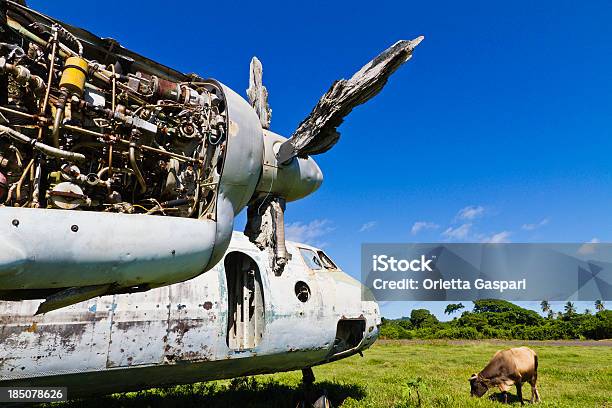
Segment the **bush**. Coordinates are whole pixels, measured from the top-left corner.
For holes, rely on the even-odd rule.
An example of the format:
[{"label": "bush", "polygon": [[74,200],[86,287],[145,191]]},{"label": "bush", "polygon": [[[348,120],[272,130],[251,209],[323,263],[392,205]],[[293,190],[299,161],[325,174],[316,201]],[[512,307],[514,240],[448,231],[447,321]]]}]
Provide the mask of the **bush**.
[{"label": "bush", "polygon": [[409,317],[396,320],[383,319],[383,323],[380,331],[381,338],[394,339],[486,339],[490,338],[532,340],[585,339],[603,339],[612,338],[612,311],[604,310],[593,315],[588,313],[571,315],[560,318],[543,318],[536,312],[522,308],[509,302],[498,300],[480,300],[475,302],[474,312],[464,312],[460,317],[448,322],[441,322],[426,309],[413,309]]},{"label": "bush", "polygon": [[426,327],[436,325],[439,323],[438,319],[426,309],[413,309],[410,316],[410,321],[413,327],[416,328]]}]

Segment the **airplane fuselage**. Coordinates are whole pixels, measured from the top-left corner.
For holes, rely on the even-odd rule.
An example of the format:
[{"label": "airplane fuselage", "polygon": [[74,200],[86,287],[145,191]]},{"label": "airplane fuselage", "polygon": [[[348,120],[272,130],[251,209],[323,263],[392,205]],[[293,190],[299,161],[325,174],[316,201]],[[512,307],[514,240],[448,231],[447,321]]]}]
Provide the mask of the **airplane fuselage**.
[{"label": "airplane fuselage", "polygon": [[268,253],[252,245],[243,234],[234,232],[229,248],[220,262],[208,272],[187,281],[142,292],[99,297],[33,317],[41,301],[0,302],[0,386],[67,386],[70,397],[143,389],[152,387],[306,368],[353,355],[370,346],[377,339],[380,320],[378,305],[373,301],[362,301],[361,284],[321,257],[321,251],[308,245],[288,242],[286,247],[292,256],[283,273],[279,277],[270,270]]}]

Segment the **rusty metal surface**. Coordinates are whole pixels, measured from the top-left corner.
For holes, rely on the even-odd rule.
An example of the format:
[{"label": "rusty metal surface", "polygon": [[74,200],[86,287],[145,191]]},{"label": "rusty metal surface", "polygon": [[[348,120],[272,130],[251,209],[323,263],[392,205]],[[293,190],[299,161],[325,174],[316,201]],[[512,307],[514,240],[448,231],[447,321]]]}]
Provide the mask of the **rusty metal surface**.
[{"label": "rusty metal surface", "polygon": [[[240,351],[229,348],[226,341],[228,301],[223,261],[209,272],[188,281],[143,292],[99,297],[38,316],[33,315],[41,301],[0,302],[0,384],[43,384],[55,382],[70,385],[73,395],[93,394],[152,387],[156,385],[182,383],[296,369],[323,363],[336,357],[329,355],[334,342],[338,319],[366,319],[366,335],[359,346],[341,357],[351,355],[368,346],[376,339],[380,320],[377,303],[360,301],[360,283],[342,272],[314,271],[307,268],[295,244],[288,241],[288,249],[293,255],[283,276],[275,276],[269,268],[267,254],[259,250],[240,233],[234,233],[229,251],[241,251],[254,259],[260,269],[265,301],[265,327],[261,341],[255,348]],[[312,294],[308,302],[302,303],[295,297],[294,286],[298,280],[308,283]]]}]

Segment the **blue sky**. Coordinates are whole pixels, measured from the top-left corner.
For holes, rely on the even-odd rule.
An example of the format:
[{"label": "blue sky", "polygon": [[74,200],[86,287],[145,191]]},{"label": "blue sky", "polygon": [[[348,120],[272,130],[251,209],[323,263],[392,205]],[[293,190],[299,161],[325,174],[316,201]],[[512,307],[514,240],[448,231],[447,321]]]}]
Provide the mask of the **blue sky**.
[{"label": "blue sky", "polygon": [[[452,2],[304,2],[216,2],[106,1],[103,8],[95,2],[29,0],[29,6],[105,37],[113,37],[129,48],[176,69],[218,79],[244,95],[248,84],[248,63],[254,54],[262,61],[272,109],[272,130],[289,136],[335,79],[349,76],[379,52],[397,40],[426,36],[412,59],[393,76],[384,91],[367,104],[355,109],[340,128],[341,140],[332,150],[315,158],[326,176],[322,187],[310,197],[288,205],[287,220],[291,237],[322,245],[343,268],[355,276],[359,276],[360,244],[366,242],[507,240],[513,242],[575,242],[612,240],[612,46],[612,3],[604,1],[574,2],[567,1],[511,2],[470,1]],[[408,315],[412,305],[393,303],[382,306],[387,317]],[[426,223],[416,234],[411,231],[416,222]],[[439,311],[444,305],[424,305]]]}]

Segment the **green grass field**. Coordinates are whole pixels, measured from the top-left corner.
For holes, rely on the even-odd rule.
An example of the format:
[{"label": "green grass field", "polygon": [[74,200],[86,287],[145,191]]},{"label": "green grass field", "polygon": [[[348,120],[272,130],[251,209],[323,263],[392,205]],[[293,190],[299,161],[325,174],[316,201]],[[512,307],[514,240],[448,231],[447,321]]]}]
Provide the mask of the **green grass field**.
[{"label": "green grass field", "polygon": [[[386,341],[377,343],[361,357],[357,356],[315,368],[318,390],[325,390],[335,407],[418,407],[417,388],[419,392],[422,407],[502,407],[494,398],[499,396],[499,390],[492,390],[482,399],[470,398],[468,377],[483,368],[496,350],[517,345],[500,342],[456,342],[434,341],[428,342]],[[59,405],[63,407],[241,407],[294,407],[302,394],[300,371],[270,375],[264,375],[230,381],[220,381],[116,395],[93,401],[78,401]],[[612,346],[555,345],[525,342],[539,354],[539,388],[542,399],[541,407],[612,407]],[[523,394],[528,400],[532,394],[527,384],[523,389]],[[513,405],[518,405],[513,386],[511,400]]]}]

